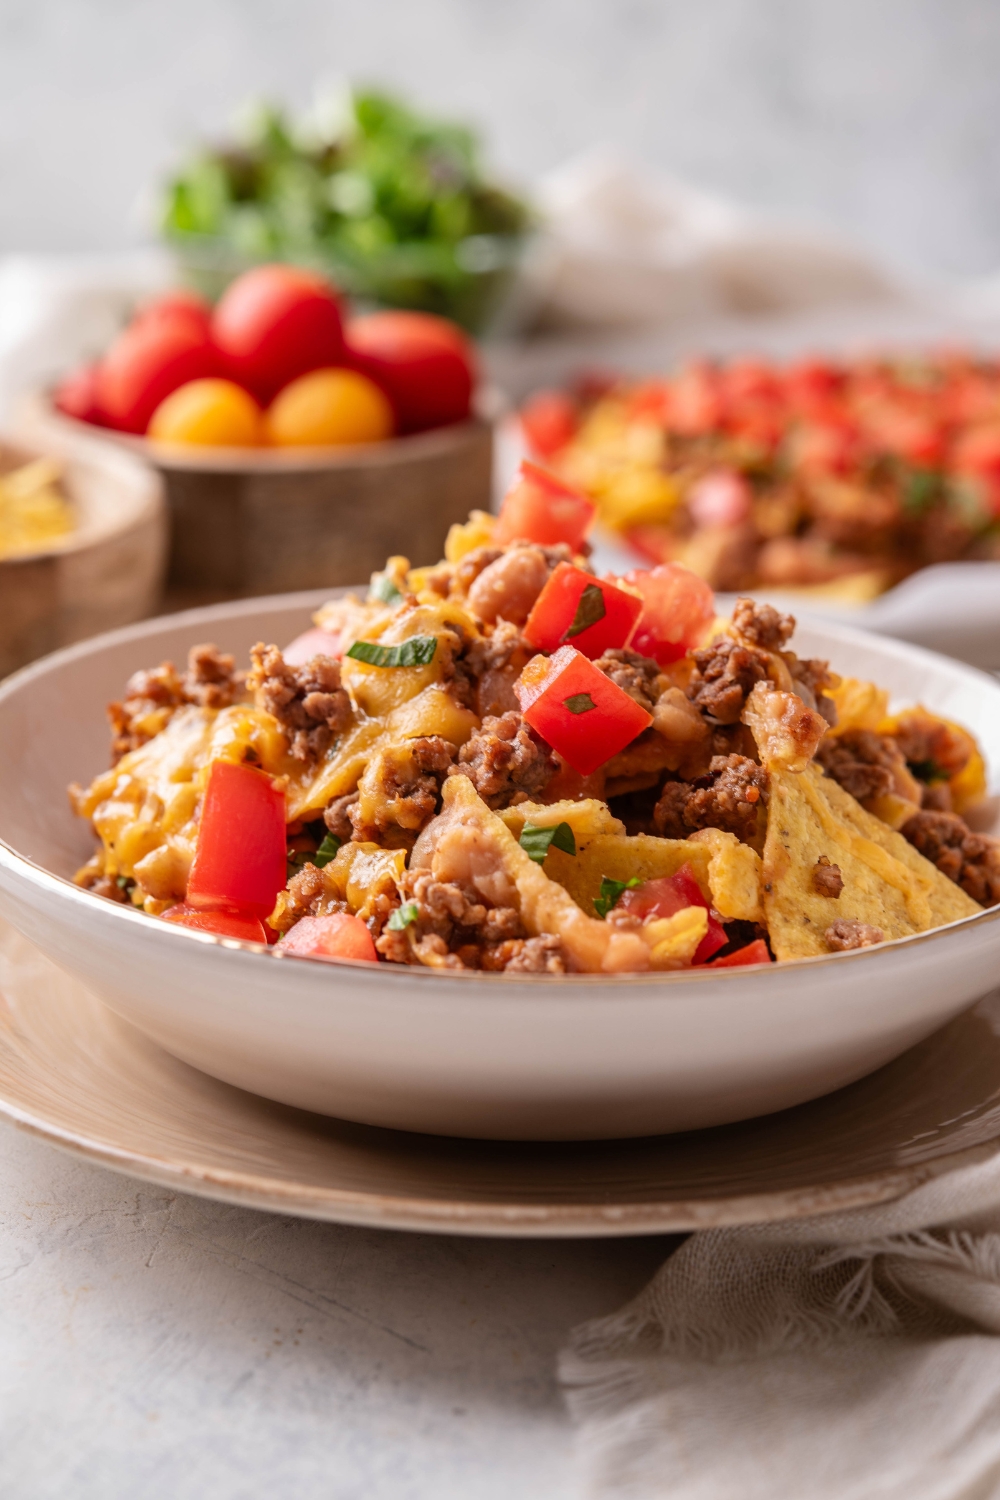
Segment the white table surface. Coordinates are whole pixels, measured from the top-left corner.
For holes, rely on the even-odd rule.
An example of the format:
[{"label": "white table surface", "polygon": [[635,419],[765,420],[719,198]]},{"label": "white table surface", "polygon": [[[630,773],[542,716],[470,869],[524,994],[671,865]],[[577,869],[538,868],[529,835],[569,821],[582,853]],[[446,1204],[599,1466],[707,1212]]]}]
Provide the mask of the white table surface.
[{"label": "white table surface", "polygon": [[179,1195],[70,1157],[4,1123],[0,1128],[0,1495],[9,1500],[235,1500],[390,1500],[559,1500],[576,1495],[570,1432],[555,1379],[555,1355],[574,1323],[613,1310],[639,1289],[674,1242],[669,1240],[507,1241],[393,1233],[310,1222]]}]

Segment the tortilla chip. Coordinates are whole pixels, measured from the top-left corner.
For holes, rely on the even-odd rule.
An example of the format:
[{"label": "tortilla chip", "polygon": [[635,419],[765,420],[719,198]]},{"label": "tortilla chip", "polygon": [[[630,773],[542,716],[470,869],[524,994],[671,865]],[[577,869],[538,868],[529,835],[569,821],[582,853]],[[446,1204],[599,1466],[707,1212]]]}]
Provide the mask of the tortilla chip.
[{"label": "tortilla chip", "polygon": [[762,922],[764,918],[761,899],[762,881],[762,860],[754,849],[737,839],[734,834],[713,828],[707,828],[691,834],[686,842],[707,849],[709,856],[707,878],[712,905],[723,919]]},{"label": "tortilla chip", "polygon": [[566,800],[548,804],[524,802],[502,810],[497,814],[516,839],[520,839],[524,826],[529,823],[535,827],[552,828],[565,821],[571,827],[578,850],[585,848],[598,835],[625,835],[625,825],[613,815],[605,802],[597,799],[588,798],[575,801]]},{"label": "tortilla chip", "polygon": [[685,864],[689,865],[706,899],[713,900],[709,874],[712,851],[707,845],[695,845],[686,840],[672,840],[641,834],[633,837],[602,835],[595,837],[574,857],[551,847],[545,859],[544,872],[566,889],[583,911],[593,917],[595,899],[600,897],[602,878],[626,882],[634,878],[643,881],[673,875]]},{"label": "tortilla chip", "polygon": [[[838,919],[854,920],[881,928],[885,941],[923,931],[978,912],[982,908],[918,853],[902,836],[865,811],[847,792],[813,766],[798,774],[776,767],[771,767],[768,829],[763,862],[763,905],[772,949],[779,960],[828,953],[824,931]],[[813,886],[813,873],[821,855],[840,868],[844,888],[838,899],[820,894]]]}]

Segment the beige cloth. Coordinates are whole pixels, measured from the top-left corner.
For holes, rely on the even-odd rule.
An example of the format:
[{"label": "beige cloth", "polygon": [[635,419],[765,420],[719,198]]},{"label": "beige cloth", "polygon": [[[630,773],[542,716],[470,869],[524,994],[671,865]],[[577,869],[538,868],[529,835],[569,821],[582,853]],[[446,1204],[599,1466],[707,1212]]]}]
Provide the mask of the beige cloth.
[{"label": "beige cloth", "polygon": [[621,1312],[577,1329],[559,1364],[577,1434],[585,1494],[591,1499],[661,1500],[987,1500],[1000,1494],[1000,1294],[1000,1161],[1000,1157],[932,1181],[890,1205],[792,1223],[699,1233],[684,1243],[641,1294]]}]

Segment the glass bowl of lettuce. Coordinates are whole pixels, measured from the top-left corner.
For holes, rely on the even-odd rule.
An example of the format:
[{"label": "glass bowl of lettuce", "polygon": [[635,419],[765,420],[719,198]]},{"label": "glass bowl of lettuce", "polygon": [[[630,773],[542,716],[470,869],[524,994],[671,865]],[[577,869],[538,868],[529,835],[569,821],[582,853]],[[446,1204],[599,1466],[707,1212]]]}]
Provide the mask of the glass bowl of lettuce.
[{"label": "glass bowl of lettuce", "polygon": [[468,127],[427,118],[386,94],[370,91],[335,97],[299,120],[272,106],[256,106],[232,143],[198,148],[163,187],[159,215],[162,234],[176,253],[185,281],[215,299],[233,277],[253,264],[280,259],[318,268],[330,276],[343,291],[364,304],[419,309],[452,318],[472,333],[482,333],[502,322],[533,225],[530,206],[483,174],[478,139]]}]

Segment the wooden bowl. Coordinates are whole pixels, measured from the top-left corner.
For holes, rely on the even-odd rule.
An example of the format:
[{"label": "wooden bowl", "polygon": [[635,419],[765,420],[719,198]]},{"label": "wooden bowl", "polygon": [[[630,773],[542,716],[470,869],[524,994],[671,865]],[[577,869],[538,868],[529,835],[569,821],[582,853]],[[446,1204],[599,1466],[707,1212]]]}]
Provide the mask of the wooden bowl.
[{"label": "wooden bowl", "polygon": [[162,480],[154,470],[117,446],[77,434],[58,433],[46,442],[0,443],[0,472],[7,472],[41,456],[58,458],[65,464],[61,487],[75,508],[77,525],[63,542],[44,550],[0,560],[0,678],[37,657],[97,633],[133,623],[154,611],[159,603],[166,560],[167,526]]},{"label": "wooden bowl", "polygon": [[[176,605],[358,583],[383,566],[387,556],[402,552],[417,566],[440,559],[449,525],[466,519],[471,508],[489,509],[492,478],[492,427],[476,417],[461,424],[365,446],[298,450],[182,449],[119,433],[101,433],[110,441],[147,459],[165,480],[171,530],[168,588]],[[59,433],[93,433],[95,429],[57,413],[46,394],[36,394],[24,401],[18,415],[19,430],[36,438]]]}]

